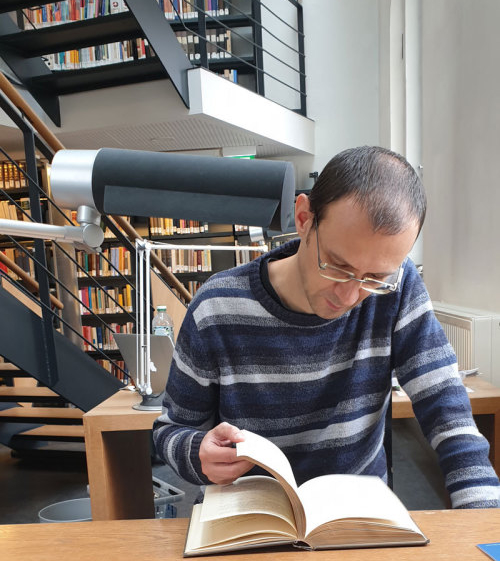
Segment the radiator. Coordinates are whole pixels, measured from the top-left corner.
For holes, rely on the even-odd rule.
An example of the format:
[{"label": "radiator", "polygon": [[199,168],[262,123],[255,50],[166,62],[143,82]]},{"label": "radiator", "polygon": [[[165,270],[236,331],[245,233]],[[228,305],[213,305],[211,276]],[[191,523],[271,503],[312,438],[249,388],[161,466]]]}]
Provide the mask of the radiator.
[{"label": "radiator", "polygon": [[492,312],[461,307],[441,302],[433,302],[435,314],[441,324],[450,343],[456,352],[459,370],[468,370],[478,368],[483,377],[490,382],[500,387],[500,314]]}]

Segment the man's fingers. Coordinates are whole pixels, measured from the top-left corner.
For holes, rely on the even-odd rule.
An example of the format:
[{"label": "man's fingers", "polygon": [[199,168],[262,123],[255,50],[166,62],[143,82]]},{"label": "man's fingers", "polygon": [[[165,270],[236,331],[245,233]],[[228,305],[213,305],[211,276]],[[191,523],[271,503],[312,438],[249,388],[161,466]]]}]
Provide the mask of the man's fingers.
[{"label": "man's fingers", "polygon": [[209,449],[204,450],[204,454],[209,457],[209,461],[212,463],[233,463],[237,461],[236,449],[228,446],[223,446],[211,445]]},{"label": "man's fingers", "polygon": [[247,461],[238,459],[234,445],[237,442],[244,441],[244,436],[238,428],[224,421],[208,432],[202,440],[199,451],[199,456],[203,473],[207,476],[210,481],[217,484],[226,484],[230,483],[245,473],[254,465]]},{"label": "man's fingers", "polygon": [[213,483],[222,485],[231,483],[248,471],[253,467],[253,464],[245,460],[240,460],[242,461],[233,462],[229,464],[219,463],[214,463],[207,466],[207,469],[204,473]]},{"label": "man's fingers", "polygon": [[226,422],[223,422],[212,429],[212,433],[215,438],[220,441],[239,442],[244,440],[244,436],[238,428]]}]

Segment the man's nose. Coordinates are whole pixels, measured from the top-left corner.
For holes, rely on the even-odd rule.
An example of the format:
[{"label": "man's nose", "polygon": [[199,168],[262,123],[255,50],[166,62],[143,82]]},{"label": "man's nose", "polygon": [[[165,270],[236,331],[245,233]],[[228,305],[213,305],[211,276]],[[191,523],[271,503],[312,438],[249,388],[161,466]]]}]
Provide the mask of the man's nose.
[{"label": "man's nose", "polygon": [[359,282],[352,280],[342,283],[336,283],[335,293],[339,301],[342,305],[347,307],[352,306],[358,301],[361,288],[361,286]]}]

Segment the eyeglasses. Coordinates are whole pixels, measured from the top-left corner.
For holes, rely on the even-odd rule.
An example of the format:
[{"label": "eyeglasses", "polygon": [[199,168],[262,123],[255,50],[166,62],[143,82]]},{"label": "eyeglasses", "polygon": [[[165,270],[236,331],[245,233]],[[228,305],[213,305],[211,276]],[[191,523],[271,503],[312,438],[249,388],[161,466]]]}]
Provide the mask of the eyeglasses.
[{"label": "eyeglasses", "polygon": [[356,278],[351,272],[345,270],[321,261],[320,256],[318,225],[317,219],[315,218],[316,237],[317,247],[318,267],[320,276],[331,281],[343,283],[345,282],[354,281],[361,283],[361,288],[366,291],[376,294],[387,294],[397,290],[403,275],[403,266],[401,265],[397,271],[387,277],[385,281],[381,281],[367,277],[360,279]]}]

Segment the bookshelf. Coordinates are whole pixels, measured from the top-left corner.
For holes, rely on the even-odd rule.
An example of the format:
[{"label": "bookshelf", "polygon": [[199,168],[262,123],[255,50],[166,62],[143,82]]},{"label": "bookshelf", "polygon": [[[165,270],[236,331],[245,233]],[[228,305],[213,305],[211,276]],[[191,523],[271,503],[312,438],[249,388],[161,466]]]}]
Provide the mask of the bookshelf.
[{"label": "bookshelf", "polygon": [[[78,294],[80,301],[80,313],[82,328],[82,334],[86,340],[83,344],[83,350],[99,364],[124,383],[128,383],[127,369],[113,337],[113,333],[133,333],[135,326],[134,306],[135,296],[133,287],[135,280],[133,258],[130,250],[123,246],[110,230],[106,228],[101,253],[76,252]],[[73,219],[77,218],[73,212]]]},{"label": "bookshelf", "polygon": [[[9,47],[14,48],[21,42],[23,51],[28,48],[30,56],[41,56],[54,76],[45,78],[49,81],[55,79],[61,94],[65,89],[76,91],[83,86],[82,70],[88,81],[90,74],[84,71],[112,65],[115,79],[131,69],[143,78],[161,75],[160,64],[151,45],[123,0],[65,0],[24,9],[19,19],[23,24],[24,32],[9,36]],[[254,14],[251,0],[171,0],[157,0],[165,19],[169,22],[192,65],[200,65],[213,71],[229,80],[255,91],[257,87],[255,66],[258,49],[255,28],[260,18]],[[69,78],[68,70],[74,78]]]},{"label": "bookshelf", "polygon": [[[27,181],[25,176],[27,163],[23,160],[14,162],[8,161],[0,161],[0,219],[17,220],[29,222],[31,214],[31,206]],[[20,275],[5,265],[10,261],[16,265],[34,279],[35,275],[34,261],[28,256],[33,254],[33,241],[21,241],[18,245],[14,245],[7,236],[0,236],[0,269],[8,276],[17,281],[21,280]],[[40,202],[42,216],[47,212],[47,197],[41,197]],[[42,166],[38,170],[38,181],[40,185],[46,185]],[[50,248],[46,245],[46,259],[50,264]]]},{"label": "bookshelf", "polygon": [[[78,273],[79,298],[84,303],[80,307],[83,334],[93,345],[107,354],[120,367],[125,369],[125,365],[112,336],[112,332],[135,333],[135,292],[133,288],[135,281],[135,258],[110,231],[106,230],[101,254],[89,254],[77,251],[77,261],[82,269]],[[236,245],[240,237],[247,234],[246,228],[225,224],[210,224],[189,220],[162,218],[149,218],[129,217],[129,221],[142,237],[153,241],[192,245]],[[223,251],[177,249],[173,250],[157,250],[157,254],[166,266],[188,290],[193,295],[212,274],[233,267],[241,262],[241,257],[238,253]],[[151,277],[153,305],[167,304],[177,330],[182,322],[185,312],[185,303],[174,288],[167,289],[152,272]],[[102,359],[100,353],[92,345],[84,344],[84,350],[120,379],[124,380],[123,373],[110,362]],[[177,303],[172,292],[181,300]]]},{"label": "bookshelf", "polygon": [[[158,250],[159,256],[168,269],[181,281],[193,296],[201,285],[213,274],[247,262],[259,256],[261,252],[222,252],[206,250],[179,249],[167,250]],[[149,221],[150,239],[154,241],[179,244],[214,245],[249,245],[246,239],[242,242],[242,238],[248,237],[248,227],[239,225],[209,224],[186,220],[174,220],[166,218],[151,218]]]}]

